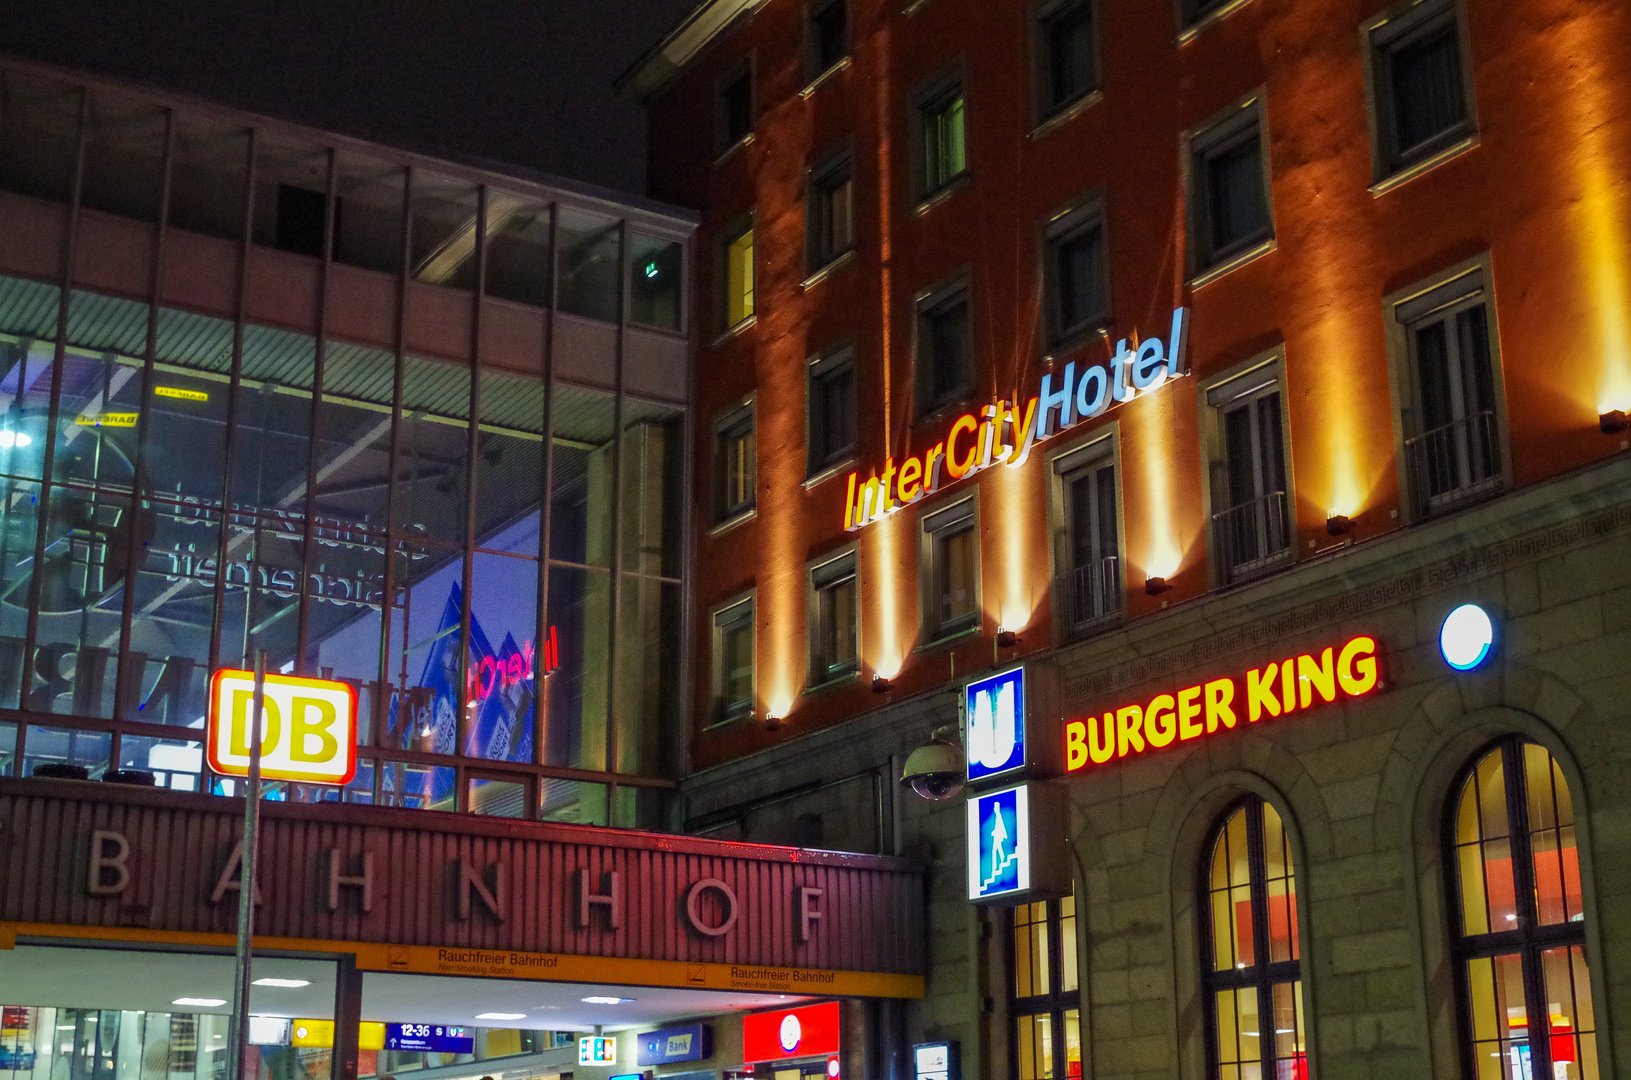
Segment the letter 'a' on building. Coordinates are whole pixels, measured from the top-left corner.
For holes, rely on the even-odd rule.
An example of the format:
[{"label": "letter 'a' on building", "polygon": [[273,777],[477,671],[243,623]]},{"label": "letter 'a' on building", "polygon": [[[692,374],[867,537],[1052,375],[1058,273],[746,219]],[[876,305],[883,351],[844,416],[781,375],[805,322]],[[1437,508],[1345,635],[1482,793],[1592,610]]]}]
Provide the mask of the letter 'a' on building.
[{"label": "letter 'a' on building", "polygon": [[[262,723],[261,769],[263,777],[274,780],[341,785],[349,784],[357,772],[357,692],[349,683],[274,674],[266,674]],[[220,669],[212,676],[207,721],[206,743],[209,765],[219,774],[245,777],[249,772],[251,719],[254,707],[255,673],[246,670]]]}]

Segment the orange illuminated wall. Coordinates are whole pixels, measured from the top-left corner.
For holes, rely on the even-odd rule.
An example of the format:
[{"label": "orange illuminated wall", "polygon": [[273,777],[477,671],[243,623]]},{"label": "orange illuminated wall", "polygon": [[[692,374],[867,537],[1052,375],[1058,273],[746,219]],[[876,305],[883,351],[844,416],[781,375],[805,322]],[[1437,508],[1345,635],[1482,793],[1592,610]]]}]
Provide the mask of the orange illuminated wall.
[{"label": "orange illuminated wall", "polygon": [[[1209,590],[1197,389],[1205,378],[1283,344],[1298,556],[1329,546],[1327,516],[1351,517],[1360,543],[1400,527],[1400,497],[1382,298],[1456,262],[1488,252],[1515,482],[1526,485],[1620,452],[1620,438],[1598,433],[1599,411],[1631,408],[1631,69],[1623,60],[1631,9],[1623,0],[1465,0],[1478,144],[1411,181],[1374,195],[1360,24],[1389,6],[1379,0],[1252,0],[1181,44],[1171,3],[1097,0],[1101,97],[1065,120],[1039,129],[1032,99],[1030,4],[987,0],[932,0],[906,15],[899,0],[850,0],[851,63],[810,88],[804,64],[804,0],[769,0],[704,49],[649,102],[651,194],[701,210],[694,317],[700,344],[696,384],[695,709],[699,730],[709,717],[708,610],[721,599],[756,585],[759,711],[786,718],[780,731],[745,722],[696,734],[694,764],[706,766],[936,686],[976,669],[1055,646],[1044,447],[1019,468],[995,467],[852,534],[843,530],[846,474],[805,486],[805,361],[838,342],[855,342],[859,383],[861,479],[944,438],[947,420],[913,427],[914,298],[956,273],[970,275],[977,376],[971,411],[1036,395],[1044,366],[1039,239],[1043,222],[1085,195],[1102,191],[1107,209],[1113,319],[1110,335],[1054,359],[1101,363],[1117,338],[1157,333],[1175,305],[1191,308],[1191,373],[1062,437],[1116,424],[1121,467],[1128,617],[1199,598]],[[1257,88],[1264,89],[1276,249],[1198,289],[1187,287],[1180,135]],[[984,621],[979,634],[925,649],[918,630],[917,518],[972,486],[978,487]],[[861,678],[806,695],[805,572],[809,560],[855,542],[862,588]],[[970,177],[933,205],[916,207],[909,119],[914,91],[960,64],[965,77]],[[805,171],[843,144],[853,148],[857,256],[816,281],[805,282]],[[755,518],[712,535],[711,419],[751,393],[757,398],[759,484]],[[751,209],[757,225],[757,322],[723,339],[715,312],[716,248],[724,225]],[[714,92],[722,75],[751,57],[758,107],[753,139],[716,162]],[[1016,649],[996,649],[998,625],[1020,632]],[[874,673],[892,680],[889,699],[870,692]],[[1166,578],[1170,592],[1145,595],[1146,577]]]}]

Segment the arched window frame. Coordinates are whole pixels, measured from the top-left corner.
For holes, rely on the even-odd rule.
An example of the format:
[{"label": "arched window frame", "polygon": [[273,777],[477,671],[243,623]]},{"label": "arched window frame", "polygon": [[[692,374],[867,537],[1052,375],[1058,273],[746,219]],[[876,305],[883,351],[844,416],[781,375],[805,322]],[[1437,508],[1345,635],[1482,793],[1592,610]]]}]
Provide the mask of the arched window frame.
[{"label": "arched window frame", "polygon": [[[1549,748],[1520,734],[1510,734],[1480,748],[1457,773],[1445,803],[1440,833],[1446,885],[1448,928],[1456,991],[1457,1043],[1463,1068],[1469,1077],[1482,1076],[1475,1032],[1469,961],[1516,954],[1520,956],[1526,1017],[1547,1016],[1549,1025],[1543,1035],[1527,1034],[1531,1076],[1537,1080],[1550,1080],[1554,1076],[1548,994],[1544,979],[1542,954],[1549,950],[1577,947],[1584,962],[1588,946],[1584,889],[1579,893],[1580,912],[1560,922],[1539,925],[1532,825],[1529,809],[1528,772],[1524,762],[1525,749],[1532,746],[1546,752],[1554,767],[1554,782],[1567,790],[1571,806],[1578,806],[1578,796]],[[1514,902],[1517,916],[1513,930],[1472,933],[1467,932],[1458,821],[1463,795],[1482,763],[1493,753],[1501,753]],[[1577,1008],[1583,994],[1589,1003],[1594,996],[1584,965],[1572,988]],[[1590,1032],[1572,1031],[1577,1055],[1581,1035],[1596,1036],[1596,1023]],[[1571,812],[1571,828],[1579,830],[1579,813]],[[1512,1075],[1508,1061],[1502,1061],[1503,1077]],[[1482,870],[1487,889],[1487,865]],[[1555,816],[1555,788],[1552,797]]]},{"label": "arched window frame", "polygon": [[[1246,1075],[1247,1062],[1226,1065],[1220,1061],[1218,998],[1220,991],[1254,989],[1257,995],[1259,1028],[1255,1036],[1261,1049],[1261,1076],[1274,1077],[1285,1075],[1276,1065],[1292,1064],[1291,1077],[1307,1078],[1307,1018],[1302,1006],[1301,933],[1295,886],[1298,862],[1285,817],[1260,796],[1250,795],[1232,802],[1220,813],[1207,835],[1197,871],[1201,987],[1205,1008],[1207,1078],[1211,1080],[1232,1080]],[[1212,906],[1212,869],[1217,846],[1235,815],[1246,811],[1250,899],[1252,913],[1253,963],[1216,971],[1217,945]],[[1265,808],[1272,809],[1280,821],[1289,878],[1293,884],[1288,910],[1291,957],[1275,962],[1270,956],[1268,876],[1265,853]],[[1281,1056],[1275,1028],[1274,987],[1290,985],[1301,1030],[1292,1031],[1294,1044],[1305,1048],[1288,1058]]]}]

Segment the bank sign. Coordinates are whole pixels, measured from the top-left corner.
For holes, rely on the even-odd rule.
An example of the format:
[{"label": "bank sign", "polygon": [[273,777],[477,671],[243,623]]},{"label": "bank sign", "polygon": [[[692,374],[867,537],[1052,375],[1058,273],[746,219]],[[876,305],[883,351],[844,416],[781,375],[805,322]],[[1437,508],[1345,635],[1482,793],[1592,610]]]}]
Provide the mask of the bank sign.
[{"label": "bank sign", "polygon": [[[263,777],[274,780],[343,785],[353,780],[357,769],[357,696],[355,688],[344,682],[268,674],[265,678],[262,726],[261,769]],[[253,671],[221,669],[212,676],[207,720],[206,743],[209,766],[220,775],[247,776],[250,762],[249,736],[253,713],[255,675]]]},{"label": "bank sign", "polygon": [[1104,364],[1085,364],[1079,374],[1077,362],[1066,363],[1063,371],[1044,374],[1039,393],[1023,405],[1001,401],[955,419],[943,440],[897,464],[894,458],[887,459],[882,472],[863,482],[853,471],[848,478],[844,518],[845,530],[855,531],[946,486],[998,464],[1024,466],[1035,444],[1103,414],[1111,408],[1187,373],[1188,308],[1174,309],[1167,338],[1150,335],[1131,348],[1126,338],[1119,341],[1113,355]]}]

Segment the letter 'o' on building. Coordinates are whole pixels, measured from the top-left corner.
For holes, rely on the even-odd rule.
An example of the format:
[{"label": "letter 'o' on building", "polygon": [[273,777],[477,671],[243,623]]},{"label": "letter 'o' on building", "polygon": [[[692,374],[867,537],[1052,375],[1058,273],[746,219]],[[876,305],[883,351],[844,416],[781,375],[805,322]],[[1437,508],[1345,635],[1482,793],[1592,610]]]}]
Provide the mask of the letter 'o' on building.
[{"label": "letter 'o' on building", "polygon": [[1442,656],[1452,668],[1462,671],[1470,670],[1480,665],[1488,656],[1494,643],[1494,628],[1490,616],[1478,605],[1464,604],[1451,611],[1442,624],[1439,641]]}]

